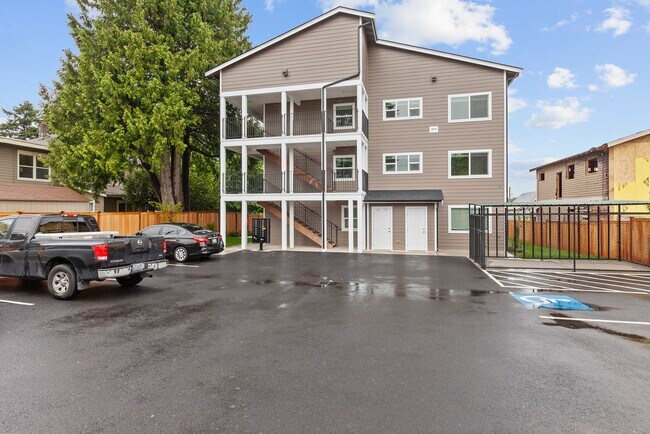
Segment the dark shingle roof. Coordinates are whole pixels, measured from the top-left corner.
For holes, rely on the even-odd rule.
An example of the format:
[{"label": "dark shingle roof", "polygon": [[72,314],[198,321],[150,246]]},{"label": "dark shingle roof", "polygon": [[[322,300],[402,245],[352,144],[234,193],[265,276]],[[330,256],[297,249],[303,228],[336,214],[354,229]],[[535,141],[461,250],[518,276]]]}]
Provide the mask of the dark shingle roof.
[{"label": "dark shingle roof", "polygon": [[439,202],[443,201],[443,195],[442,190],[376,190],[372,191],[368,191],[365,197],[365,202]]}]

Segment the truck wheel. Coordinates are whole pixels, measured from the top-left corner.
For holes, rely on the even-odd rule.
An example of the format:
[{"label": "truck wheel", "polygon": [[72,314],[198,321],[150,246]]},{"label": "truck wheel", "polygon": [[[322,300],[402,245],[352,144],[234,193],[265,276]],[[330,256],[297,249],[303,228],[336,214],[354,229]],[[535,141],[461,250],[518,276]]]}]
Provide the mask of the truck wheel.
[{"label": "truck wheel", "polygon": [[64,264],[60,264],[51,269],[48,276],[48,289],[51,295],[56,298],[62,300],[69,300],[76,296],[78,292],[77,287],[77,276],[75,270],[70,265]]},{"label": "truck wheel", "polygon": [[179,246],[174,251],[174,255],[173,253],[174,259],[178,262],[183,262],[187,261],[189,255],[187,250],[185,247]]},{"label": "truck wheel", "polygon": [[140,274],[137,274],[133,275],[116,278],[117,282],[124,287],[132,287],[138,285],[143,280],[143,276]]}]

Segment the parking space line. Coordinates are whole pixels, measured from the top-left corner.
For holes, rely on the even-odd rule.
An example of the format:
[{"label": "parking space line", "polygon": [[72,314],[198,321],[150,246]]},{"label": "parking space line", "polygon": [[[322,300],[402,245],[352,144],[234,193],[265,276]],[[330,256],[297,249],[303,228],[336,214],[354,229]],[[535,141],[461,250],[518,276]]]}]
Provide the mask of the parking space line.
[{"label": "parking space line", "polygon": [[594,289],[601,290],[609,292],[619,292],[619,290],[598,287],[584,284],[571,282],[572,283],[567,282],[567,283],[560,281],[543,277],[544,276],[534,276],[518,277],[519,275],[515,277],[504,276],[504,278],[513,281],[522,281],[539,285],[542,284],[553,287],[558,287],[568,289],[575,289],[576,286],[590,289]]},{"label": "parking space line", "polygon": [[482,271],[490,278],[501,287],[505,287],[503,283],[502,283],[492,275],[486,270],[480,267],[478,268]]},{"label": "parking space line", "polygon": [[644,278],[643,280],[641,276],[633,276],[610,274],[603,274],[597,275],[585,273],[580,274],[585,274],[591,277],[601,277],[603,278],[614,279],[622,283],[621,281],[628,281],[650,288],[650,275],[643,276]]},{"label": "parking space line", "polygon": [[646,325],[650,325],[650,322],[631,321],[617,320],[596,319],[578,318],[570,318],[550,316],[540,316],[538,317],[544,319],[563,320],[585,322],[613,323],[623,324]]},{"label": "parking space line", "polygon": [[178,264],[168,264],[168,266],[181,267],[195,268],[199,268],[199,266],[198,265],[194,265]]},{"label": "parking space line", "polygon": [[[632,289],[645,292],[645,290],[634,287],[611,284],[604,282],[594,282],[590,279],[584,279],[584,282],[580,282],[579,276],[573,277],[573,274],[564,278],[556,278],[549,276],[552,275],[565,276],[565,273],[559,272],[548,272],[547,274],[541,275],[537,274],[533,276],[525,273],[506,273],[509,274],[513,274],[516,276],[526,276],[524,277],[516,277],[524,280],[528,280],[534,282],[543,282],[547,284],[556,285],[563,287],[568,287],[575,286],[612,292],[620,292],[620,289],[609,288],[609,286],[615,286],[628,290]],[[596,285],[596,283],[601,283],[600,285]]]},{"label": "parking space line", "polygon": [[1,300],[0,298],[0,302],[3,303],[13,304],[20,305],[29,306],[33,306],[36,304],[32,303],[22,302],[7,300]]},{"label": "parking space line", "polygon": [[[581,273],[577,273],[576,277],[579,278],[591,281],[595,280],[600,282],[604,285],[623,288],[628,289],[633,289],[646,292],[650,292],[650,289],[639,288],[630,284],[626,285],[620,285],[607,282],[607,277],[601,276],[583,276],[579,274]],[[563,273],[557,272],[552,272],[555,274],[561,274]],[[620,281],[617,283],[625,283]]]}]

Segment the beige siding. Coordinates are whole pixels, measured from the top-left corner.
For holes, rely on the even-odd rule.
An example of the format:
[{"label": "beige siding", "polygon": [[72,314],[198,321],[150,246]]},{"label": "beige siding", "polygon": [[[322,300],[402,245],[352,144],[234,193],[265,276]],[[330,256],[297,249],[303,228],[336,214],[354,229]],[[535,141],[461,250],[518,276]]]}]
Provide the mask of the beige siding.
[{"label": "beige siding", "polygon": [[[573,160],[564,161],[560,163],[551,165],[537,171],[537,200],[556,200],[556,175],[561,172],[562,182],[562,195],[561,199],[565,200],[574,199],[607,199],[607,188],[606,184],[607,164],[607,160],[605,156],[597,154],[593,154],[588,156]],[[587,160],[592,158],[598,158],[599,171],[595,173],[586,173]],[[575,164],[575,174],[574,179],[568,179],[568,165]],[[541,182],[539,174],[545,172],[545,180]]]},{"label": "beige siding", "polygon": [[[504,71],[371,44],[369,55],[369,126],[370,130],[369,153],[369,190],[394,189],[442,189],[444,196],[444,204],[440,210],[439,246],[441,250],[467,249],[467,234],[447,234],[447,205],[487,201],[503,201],[505,192],[504,173]],[[448,95],[490,91],[492,95],[492,121],[448,123]],[[492,150],[492,177],[488,179],[448,179],[448,150]],[[423,152],[423,173],[410,175],[382,175],[383,163],[382,154],[394,152]],[[423,97],[423,119],[383,121],[383,100]],[[429,126],[439,126],[439,133],[429,134]],[[431,75],[437,76],[437,82],[431,83]]]},{"label": "beige siding", "polygon": [[[359,24],[359,18],[345,14],[339,14],[305,30],[253,55],[244,61],[236,63],[222,71],[222,91],[230,91],[332,81],[356,72],[358,60],[358,43],[357,28]],[[281,72],[287,68],[289,72],[288,77],[283,77]]]},{"label": "beige siding", "polygon": [[57,201],[47,202],[13,201],[0,201],[0,212],[14,213],[15,212],[33,212],[56,213],[63,211],[70,212],[89,212],[89,206],[88,202],[55,202]]},{"label": "beige siding", "polygon": [[[18,164],[18,149],[14,147],[0,144],[0,183],[19,183],[23,184],[34,183],[42,184],[44,181],[38,181],[18,180],[17,176],[18,174],[17,170]],[[48,155],[45,153],[33,150],[21,149],[20,152],[27,154]]]},{"label": "beige siding", "polygon": [[435,251],[435,235],[436,231],[435,220],[435,204],[419,204],[415,203],[403,204],[398,204],[393,203],[389,204],[372,204],[368,206],[368,215],[367,217],[369,238],[368,243],[369,249],[372,249],[372,207],[392,207],[392,217],[393,251],[406,251],[406,207],[415,206],[426,206],[427,210],[427,250],[431,252]]}]

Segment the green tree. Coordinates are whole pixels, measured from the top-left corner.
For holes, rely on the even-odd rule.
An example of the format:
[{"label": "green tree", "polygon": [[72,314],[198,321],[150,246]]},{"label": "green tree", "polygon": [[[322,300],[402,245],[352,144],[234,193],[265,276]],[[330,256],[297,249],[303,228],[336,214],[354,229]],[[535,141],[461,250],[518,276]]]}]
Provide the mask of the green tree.
[{"label": "green tree", "polygon": [[0,124],[0,136],[21,139],[25,140],[35,138],[39,136],[38,126],[42,120],[40,113],[30,101],[25,101],[15,107],[11,110],[1,109],[6,117],[7,115],[7,121]]},{"label": "green tree", "polygon": [[162,204],[185,203],[189,190],[191,153],[197,152],[213,156],[218,155],[219,135],[218,80],[203,76],[208,69],[243,52],[250,47],[249,39],[244,35],[251,18],[239,0],[77,0],[80,10],[79,16],[68,15],[68,22],[77,51],[67,50],[52,89],[42,88],[46,118],[55,137],[50,144],[50,163],[56,180],[76,190],[100,192],[108,183],[118,181],[135,165],[147,171],[157,197]]},{"label": "green tree", "polygon": [[147,171],[143,169],[137,169],[126,175],[124,183],[125,200],[134,210],[143,211],[150,211],[154,210],[153,202],[157,202],[157,198]]}]

